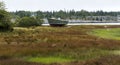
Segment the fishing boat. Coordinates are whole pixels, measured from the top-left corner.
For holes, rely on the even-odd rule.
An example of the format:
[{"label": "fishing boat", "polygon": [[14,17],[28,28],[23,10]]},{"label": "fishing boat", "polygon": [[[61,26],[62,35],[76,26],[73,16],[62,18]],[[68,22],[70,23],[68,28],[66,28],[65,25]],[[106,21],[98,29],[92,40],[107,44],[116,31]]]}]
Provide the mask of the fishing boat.
[{"label": "fishing boat", "polygon": [[64,26],[68,24],[68,21],[60,19],[48,19],[48,24],[49,22],[50,26]]}]

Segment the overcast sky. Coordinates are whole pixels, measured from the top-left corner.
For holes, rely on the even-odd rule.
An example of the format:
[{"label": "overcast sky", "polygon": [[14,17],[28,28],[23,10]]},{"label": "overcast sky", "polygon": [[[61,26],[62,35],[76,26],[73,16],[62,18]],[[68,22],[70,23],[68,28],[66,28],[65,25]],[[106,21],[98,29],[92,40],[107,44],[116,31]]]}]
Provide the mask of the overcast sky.
[{"label": "overcast sky", "polygon": [[107,11],[120,11],[120,0],[1,0],[5,2],[7,10],[9,11],[24,10],[35,11],[39,10],[44,11],[51,11],[56,10],[54,11],[58,10],[56,11],[61,10],[73,10],[71,9],[77,10],[77,11],[82,9],[90,11],[102,10]]}]

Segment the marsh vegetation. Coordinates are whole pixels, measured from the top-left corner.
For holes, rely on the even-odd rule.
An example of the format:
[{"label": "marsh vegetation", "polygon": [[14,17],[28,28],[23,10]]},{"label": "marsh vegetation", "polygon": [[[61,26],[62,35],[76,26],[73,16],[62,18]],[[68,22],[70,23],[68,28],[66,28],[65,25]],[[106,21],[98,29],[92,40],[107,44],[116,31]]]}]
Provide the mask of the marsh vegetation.
[{"label": "marsh vegetation", "polygon": [[[100,64],[104,65],[107,63],[108,65],[112,63],[116,65],[118,64],[118,65],[120,64],[119,59],[120,59],[119,55],[120,45],[120,41],[118,40],[113,39],[109,39],[98,36],[97,36],[93,34],[96,34],[99,28],[101,32],[98,33],[102,33],[101,29],[103,30],[105,29],[104,26],[76,26],[58,27],[41,26],[39,27],[32,27],[26,28],[18,27],[14,27],[14,31],[12,32],[1,32],[0,35],[0,64],[5,65],[42,65],[47,64],[47,65],[51,64],[55,65],[59,64],[61,65],[63,64],[68,65],[72,64],[81,65],[102,65]],[[108,28],[113,28],[117,30],[120,26],[108,26]],[[116,59],[114,60],[109,60],[111,59]],[[104,35],[103,33],[102,37]],[[105,60],[102,60],[103,59]],[[96,64],[97,63],[99,64]]]}]

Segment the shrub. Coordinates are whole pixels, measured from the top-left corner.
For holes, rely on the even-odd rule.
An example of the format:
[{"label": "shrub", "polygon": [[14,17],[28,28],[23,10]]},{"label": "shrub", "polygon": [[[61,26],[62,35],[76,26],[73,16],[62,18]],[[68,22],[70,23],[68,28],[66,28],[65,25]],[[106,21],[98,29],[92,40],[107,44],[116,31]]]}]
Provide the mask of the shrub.
[{"label": "shrub", "polygon": [[13,29],[11,25],[9,14],[9,13],[4,10],[0,10],[0,31],[12,31]]},{"label": "shrub", "polygon": [[19,27],[25,27],[36,26],[40,26],[42,24],[42,20],[39,20],[33,17],[24,17],[22,18],[21,18],[18,24]]}]

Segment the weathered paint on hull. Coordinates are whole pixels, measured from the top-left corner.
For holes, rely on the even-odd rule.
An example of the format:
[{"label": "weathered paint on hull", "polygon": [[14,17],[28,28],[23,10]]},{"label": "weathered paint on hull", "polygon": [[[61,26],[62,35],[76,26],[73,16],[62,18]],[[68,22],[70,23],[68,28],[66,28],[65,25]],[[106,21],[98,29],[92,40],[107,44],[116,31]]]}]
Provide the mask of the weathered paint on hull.
[{"label": "weathered paint on hull", "polygon": [[67,25],[65,24],[50,24],[50,26],[56,26],[54,27],[58,26],[59,27]]},{"label": "weathered paint on hull", "polygon": [[53,19],[48,19],[48,23],[52,26],[64,26],[69,23],[68,22],[68,21],[57,20]]}]

